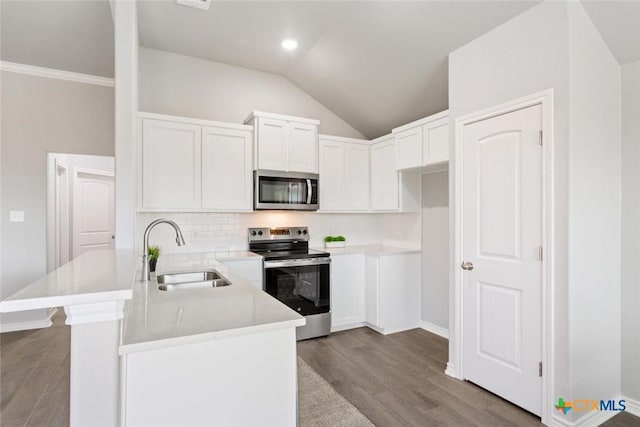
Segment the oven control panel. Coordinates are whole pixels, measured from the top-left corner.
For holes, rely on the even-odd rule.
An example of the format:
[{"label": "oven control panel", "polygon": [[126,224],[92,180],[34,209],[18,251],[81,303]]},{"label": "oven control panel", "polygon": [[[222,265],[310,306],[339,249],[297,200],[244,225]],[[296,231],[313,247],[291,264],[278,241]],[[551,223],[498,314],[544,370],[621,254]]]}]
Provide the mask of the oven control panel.
[{"label": "oven control panel", "polygon": [[304,240],[309,240],[309,236],[308,227],[261,227],[257,228],[248,228],[248,238],[249,242],[264,241],[281,241]]}]

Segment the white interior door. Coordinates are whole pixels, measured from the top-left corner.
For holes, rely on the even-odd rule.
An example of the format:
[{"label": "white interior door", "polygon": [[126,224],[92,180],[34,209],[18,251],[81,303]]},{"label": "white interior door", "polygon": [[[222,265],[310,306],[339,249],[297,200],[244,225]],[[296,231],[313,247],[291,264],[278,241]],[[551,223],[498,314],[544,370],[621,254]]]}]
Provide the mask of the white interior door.
[{"label": "white interior door", "polygon": [[94,248],[114,248],[114,175],[87,171],[76,171],[74,183],[73,224],[73,259],[88,250]]},{"label": "white interior door", "polygon": [[541,377],[539,372],[541,357],[541,296],[542,274],[541,252],[542,238],[542,151],[539,139],[542,122],[542,107],[538,105],[466,125],[463,132],[462,249],[464,262],[469,263],[463,274],[463,373],[465,378],[536,414],[541,414]]}]

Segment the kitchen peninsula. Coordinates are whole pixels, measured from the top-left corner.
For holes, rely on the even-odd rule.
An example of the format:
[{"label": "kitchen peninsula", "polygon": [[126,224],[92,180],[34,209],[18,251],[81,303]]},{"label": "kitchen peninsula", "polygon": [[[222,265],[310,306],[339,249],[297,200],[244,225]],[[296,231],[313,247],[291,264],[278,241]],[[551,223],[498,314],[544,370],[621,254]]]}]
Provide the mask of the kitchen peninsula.
[{"label": "kitchen peninsula", "polygon": [[[158,272],[195,271],[216,269],[231,285],[217,288],[160,291],[155,278],[145,284],[139,280],[139,259],[132,250],[96,250],[88,252],[1,302],[0,313],[63,306],[71,329],[71,409],[70,422],[72,426],[185,425],[295,425],[297,421],[296,407],[297,391],[295,328],[305,323],[303,318],[243,279],[229,271],[210,254],[192,254],[188,256],[162,256],[158,265]],[[253,410],[245,411],[248,404]]]}]

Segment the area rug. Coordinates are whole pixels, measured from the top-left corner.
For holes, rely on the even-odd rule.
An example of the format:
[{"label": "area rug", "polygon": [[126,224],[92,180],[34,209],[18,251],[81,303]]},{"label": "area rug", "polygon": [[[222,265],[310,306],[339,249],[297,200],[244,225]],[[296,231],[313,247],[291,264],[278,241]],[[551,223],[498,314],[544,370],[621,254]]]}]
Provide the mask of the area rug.
[{"label": "area rug", "polygon": [[342,396],[304,361],[298,356],[298,399],[299,423],[300,427],[373,427],[373,425],[364,415]]}]

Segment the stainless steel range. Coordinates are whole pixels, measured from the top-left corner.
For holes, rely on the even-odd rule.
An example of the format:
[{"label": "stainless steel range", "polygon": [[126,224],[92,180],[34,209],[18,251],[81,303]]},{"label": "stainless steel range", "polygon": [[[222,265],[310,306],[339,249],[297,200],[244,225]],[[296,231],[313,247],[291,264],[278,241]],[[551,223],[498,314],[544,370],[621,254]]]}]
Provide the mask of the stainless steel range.
[{"label": "stainless steel range", "polygon": [[264,257],[264,290],[306,318],[306,325],[296,329],[297,340],[329,335],[331,326],[330,293],[330,253],[309,249],[309,232],[307,227],[279,227],[275,228],[249,228],[249,250]]}]

